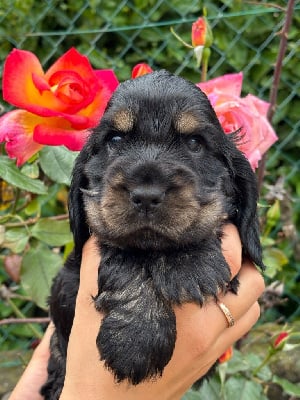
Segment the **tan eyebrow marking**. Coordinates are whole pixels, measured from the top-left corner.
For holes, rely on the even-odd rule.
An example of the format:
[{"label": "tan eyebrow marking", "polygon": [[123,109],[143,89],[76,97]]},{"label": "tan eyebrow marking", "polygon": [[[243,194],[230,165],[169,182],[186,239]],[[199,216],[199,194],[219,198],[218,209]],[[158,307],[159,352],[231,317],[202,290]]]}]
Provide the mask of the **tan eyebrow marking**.
[{"label": "tan eyebrow marking", "polygon": [[133,127],[134,120],[134,116],[132,112],[128,110],[124,109],[119,111],[114,115],[113,119],[113,123],[116,129],[123,132],[127,132],[131,130]]},{"label": "tan eyebrow marking", "polygon": [[184,112],[180,114],[179,115],[175,123],[176,128],[180,133],[187,134],[193,132],[197,128],[199,127],[199,123],[195,116],[189,112]]}]

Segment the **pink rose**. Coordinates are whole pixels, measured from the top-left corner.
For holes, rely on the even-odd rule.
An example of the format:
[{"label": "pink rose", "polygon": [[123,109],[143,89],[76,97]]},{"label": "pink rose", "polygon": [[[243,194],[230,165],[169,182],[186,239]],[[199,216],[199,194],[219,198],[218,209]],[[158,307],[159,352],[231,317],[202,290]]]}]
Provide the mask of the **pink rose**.
[{"label": "pink rose", "polygon": [[241,72],[234,74],[227,74],[209,81],[197,84],[207,95],[217,115],[225,133],[231,133],[241,128],[240,136],[242,141],[238,144],[239,149],[243,152],[249,161],[253,169],[257,168],[258,163],[262,156],[278,138],[267,117],[269,105],[270,104],[249,93],[246,97],[240,98],[242,88],[243,74]]}]

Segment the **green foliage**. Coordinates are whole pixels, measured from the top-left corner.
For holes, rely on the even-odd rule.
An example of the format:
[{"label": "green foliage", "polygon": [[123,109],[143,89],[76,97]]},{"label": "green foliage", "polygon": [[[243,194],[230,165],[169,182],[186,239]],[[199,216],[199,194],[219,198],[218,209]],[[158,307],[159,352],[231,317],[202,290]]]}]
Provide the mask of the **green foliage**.
[{"label": "green foliage", "polygon": [[48,192],[43,182],[37,179],[33,179],[23,174],[15,165],[15,161],[11,160],[6,156],[2,155],[0,159],[0,173],[1,179],[14,186],[20,189],[30,192],[38,194],[44,194]]},{"label": "green foliage", "polygon": [[75,159],[79,153],[75,152],[71,152],[67,150],[64,146],[57,146],[53,147],[47,146],[42,149],[40,153],[40,164],[43,171],[51,180],[55,182],[64,184],[69,185],[70,183],[71,174]]},{"label": "green foliage", "polygon": [[[299,387],[288,380],[278,376],[273,373],[269,365],[273,356],[277,353],[284,351],[284,347],[276,350],[269,346],[265,346],[264,351],[265,355],[258,355],[251,352],[242,352],[234,350],[233,356],[229,361],[219,365],[212,379],[204,381],[199,389],[193,388],[185,394],[182,400],[199,400],[203,399],[216,400],[268,400],[267,392],[270,386],[275,383],[282,387],[283,393],[293,396],[298,397],[300,393]],[[287,344],[284,345],[288,348]]]},{"label": "green foliage", "polygon": [[31,247],[23,257],[21,271],[21,283],[26,293],[31,299],[34,302],[41,308],[46,309],[47,307],[47,299],[53,278],[61,267],[62,261],[60,256],[52,251],[43,243],[38,243],[37,247]]},{"label": "green foliage", "polygon": [[[0,307],[0,318],[41,315],[47,315],[47,301],[52,281],[65,259],[65,248],[68,253],[72,247],[72,239],[67,212],[67,192],[73,166],[77,153],[69,151],[63,147],[44,147],[42,151],[20,169],[16,167],[14,160],[10,160],[6,155],[0,155],[0,168],[3,187],[1,197],[6,201],[1,204],[0,215],[1,228],[0,233],[0,273],[0,283],[5,289],[3,298],[4,302]],[[19,343],[23,343],[23,338],[39,337],[41,331],[32,325],[9,327],[9,334],[1,328],[3,340],[5,339],[5,348],[16,347],[16,337]],[[16,254],[20,259],[15,259]]]}]

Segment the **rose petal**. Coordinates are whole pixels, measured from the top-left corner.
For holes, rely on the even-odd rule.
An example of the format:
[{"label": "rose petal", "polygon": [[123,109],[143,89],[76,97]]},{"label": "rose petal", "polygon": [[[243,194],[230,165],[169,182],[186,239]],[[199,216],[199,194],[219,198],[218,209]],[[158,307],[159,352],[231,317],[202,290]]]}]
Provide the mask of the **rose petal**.
[{"label": "rose petal", "polygon": [[48,116],[56,115],[56,110],[64,111],[65,106],[59,99],[55,97],[51,90],[46,90],[46,86],[44,73],[39,61],[35,55],[28,51],[14,49],[8,56],[4,64],[3,77],[3,98],[11,104],[35,114],[47,117]]},{"label": "rose petal", "polygon": [[273,346],[274,348],[278,348],[279,346],[281,347],[283,343],[285,343],[287,341],[289,334],[287,331],[282,331],[284,332],[279,333],[277,337],[274,342]]},{"label": "rose petal", "polygon": [[78,74],[84,79],[87,84],[95,85],[95,72],[92,67],[87,57],[79,53],[75,48],[72,48],[65,53],[49,68],[45,74],[46,81],[51,81],[51,76],[58,71],[74,71]]},{"label": "rose petal", "polygon": [[115,91],[119,84],[119,82],[113,70],[109,69],[105,70],[94,70],[95,73],[97,77],[103,84],[111,93]]},{"label": "rose petal", "polygon": [[242,71],[241,73],[228,74],[215,78],[205,82],[198,83],[197,85],[200,89],[204,91],[206,95],[213,93],[222,93],[223,95],[227,94],[231,96],[240,96],[242,87],[243,75]]},{"label": "rose petal", "polygon": [[51,90],[51,88],[49,84],[45,79],[44,77],[36,74],[37,73],[32,73],[32,79],[35,86],[39,91],[41,95],[43,91],[47,90]]},{"label": "rose petal", "polygon": [[58,99],[59,98],[66,106],[65,113],[69,112],[74,113],[87,106],[95,97],[95,93],[91,92],[90,89],[86,83],[78,73],[74,71],[58,71],[52,75],[48,83],[52,86],[52,91]]},{"label": "rose petal", "polygon": [[36,76],[43,76],[44,74],[41,64],[35,55],[29,51],[14,49],[8,56],[5,62],[3,72],[3,98],[8,102],[20,108],[25,108],[28,103],[38,103],[40,96],[39,90],[35,86],[32,80],[32,73]]},{"label": "rose petal", "polygon": [[52,126],[49,124],[38,124],[34,129],[34,135],[33,133],[34,140],[42,144],[49,145],[64,145],[69,149],[73,151],[80,151],[82,148],[91,132],[88,130],[78,130],[64,129],[59,127],[59,124],[55,124]]},{"label": "rose petal", "polygon": [[201,17],[199,17],[192,25],[192,34],[191,32],[192,46],[194,47],[199,46],[203,46],[205,45],[206,37],[207,26],[205,18]]},{"label": "rose petal", "polygon": [[267,102],[251,94],[248,94],[244,99],[250,103],[251,102],[256,109],[257,109],[260,114],[266,117],[270,106],[270,103]]},{"label": "rose petal", "polygon": [[[50,117],[57,116],[65,118],[70,121],[75,129],[80,129],[89,128],[99,122],[99,115],[103,114],[102,110],[97,111],[95,106],[87,110],[94,110],[97,115],[93,116],[88,115],[88,111],[83,111],[93,100],[96,96],[99,100],[99,93],[103,94],[103,106],[97,100],[97,105],[104,109],[111,94],[110,89],[103,90],[105,83],[103,77],[109,78],[108,87],[113,88],[117,87],[118,82],[113,72],[108,70],[103,73],[93,70],[87,58],[79,53],[73,48],[57,60],[45,75],[39,62],[35,55],[29,52],[21,50],[14,50],[7,58],[4,69],[3,80],[3,88],[5,100],[16,106],[43,117]],[[61,74],[68,71],[70,79],[76,75],[80,77],[73,84],[78,86],[80,81],[84,87],[83,92],[85,92],[82,103],[70,102],[66,102],[66,97],[59,91],[60,96],[56,96],[56,87],[47,86],[48,81],[53,83],[57,74]],[[72,83],[68,81],[69,88]],[[76,115],[81,110],[81,115]],[[64,86],[64,90],[69,89]]]},{"label": "rose petal", "polygon": [[[111,96],[111,92],[106,89],[108,88],[104,87],[101,89],[99,89],[93,101],[84,109],[80,110],[76,116],[63,116],[69,120],[73,128],[80,129],[88,128],[92,128],[98,125],[103,114],[106,108],[108,102]],[[82,117],[83,123],[78,119]]]},{"label": "rose petal", "polygon": [[277,139],[276,134],[266,117],[268,106],[269,104],[251,95],[244,98],[233,97],[233,101],[230,101],[230,97],[226,95],[225,97],[227,101],[219,102],[215,106],[215,110],[223,129],[226,134],[242,128],[240,135],[242,140],[238,143],[238,148],[243,152],[249,161],[253,169],[257,168],[258,162],[262,157],[262,156]]},{"label": "rose petal", "polygon": [[41,144],[34,142],[32,133],[37,122],[41,121],[41,118],[22,110],[15,110],[5,114],[5,115],[0,118],[0,142],[6,142],[6,151],[10,158],[16,158],[18,167],[25,162],[42,148]]},{"label": "rose petal", "polygon": [[233,354],[233,346],[230,346],[219,358],[219,360],[218,358],[219,363],[223,363],[226,362],[232,358]]},{"label": "rose petal", "polygon": [[152,68],[147,64],[145,63],[140,63],[136,65],[135,65],[132,70],[132,74],[131,76],[133,79],[146,74],[153,72]]}]

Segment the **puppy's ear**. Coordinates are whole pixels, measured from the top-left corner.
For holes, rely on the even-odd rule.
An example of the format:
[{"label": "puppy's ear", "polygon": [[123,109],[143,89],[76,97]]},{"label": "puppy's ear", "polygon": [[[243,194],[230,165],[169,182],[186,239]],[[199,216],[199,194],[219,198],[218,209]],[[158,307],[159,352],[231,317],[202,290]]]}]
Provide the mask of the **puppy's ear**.
[{"label": "puppy's ear", "polygon": [[248,257],[257,265],[262,269],[264,269],[264,265],[262,259],[262,251],[259,234],[259,223],[257,213],[257,209],[258,193],[256,177],[248,161],[242,153],[241,153],[235,148],[231,157],[230,163],[232,170],[232,174],[236,195],[236,214],[234,222],[238,228],[243,247],[244,256]]},{"label": "puppy's ear", "polygon": [[81,254],[84,243],[86,242],[90,235],[89,228],[86,222],[86,218],[85,214],[82,189],[86,189],[88,184],[86,176],[84,174],[84,167],[89,158],[89,152],[84,148],[79,155],[76,160],[72,175],[72,179],[69,193],[68,206],[69,208],[70,224],[74,239],[74,245],[75,255],[81,257]]}]

